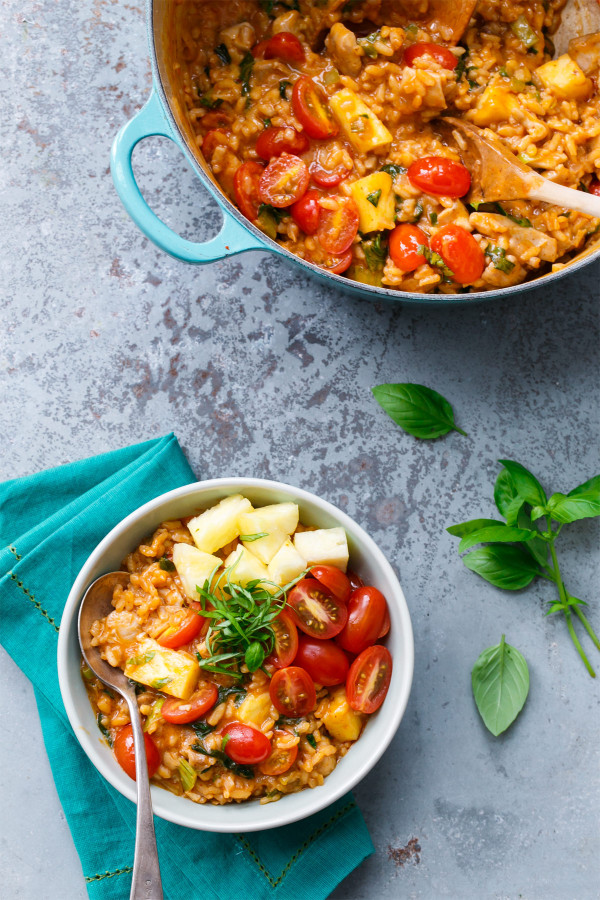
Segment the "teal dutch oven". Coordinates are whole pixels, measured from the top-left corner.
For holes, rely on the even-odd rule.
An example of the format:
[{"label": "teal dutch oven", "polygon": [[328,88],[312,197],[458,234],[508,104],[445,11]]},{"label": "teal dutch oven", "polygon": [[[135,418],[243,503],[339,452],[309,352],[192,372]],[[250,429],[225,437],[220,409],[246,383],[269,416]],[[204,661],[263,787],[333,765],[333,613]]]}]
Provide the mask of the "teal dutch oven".
[{"label": "teal dutch oven", "polygon": [[[372,300],[391,300],[404,303],[437,306],[458,305],[513,296],[557,280],[582,268],[600,256],[600,247],[586,251],[557,272],[546,274],[537,279],[507,288],[467,294],[432,295],[403,292],[387,288],[366,285],[326,271],[296,256],[263,233],[244,217],[218,187],[190,134],[186,134],[183,115],[178,115],[177,93],[165,53],[165,42],[173,0],[147,0],[147,23],[149,47],[153,74],[153,87],[149,100],[136,116],[121,128],[114,141],[111,154],[111,169],[115,187],[126,210],[141,231],[163,251],[184,262],[201,265],[218,261],[248,251],[267,251],[285,258],[294,265],[331,286],[335,285],[347,292]],[[146,202],[136,182],[132,166],[132,152],[139,142],[151,136],[165,136],[177,145],[204,186],[223,212],[223,226],[213,239],[200,243],[184,239],[162,222]]]}]

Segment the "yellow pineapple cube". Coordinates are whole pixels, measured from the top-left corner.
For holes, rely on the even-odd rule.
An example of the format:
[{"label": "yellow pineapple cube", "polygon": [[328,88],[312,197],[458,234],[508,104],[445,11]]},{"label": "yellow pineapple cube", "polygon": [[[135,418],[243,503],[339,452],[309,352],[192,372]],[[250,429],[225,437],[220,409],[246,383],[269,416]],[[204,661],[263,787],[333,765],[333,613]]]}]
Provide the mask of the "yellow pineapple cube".
[{"label": "yellow pineapple cube", "polygon": [[505,87],[499,83],[491,83],[484,91],[476,107],[467,115],[476,125],[483,127],[508,120],[514,112],[520,108],[517,98]]},{"label": "yellow pineapple cube", "polygon": [[202,587],[210,577],[214,570],[223,564],[220,558],[204,552],[191,545],[179,543],[173,546],[173,560],[183,588],[189,598],[195,600],[199,599],[196,586]]},{"label": "yellow pineapple cube", "polygon": [[535,74],[544,87],[551,91],[558,99],[573,100],[580,100],[585,99],[591,94],[593,87],[591,79],[587,77],[578,64],[567,53],[555,59],[543,64],[535,70]]},{"label": "yellow pineapple cube", "polygon": [[393,180],[387,172],[377,172],[358,180],[349,186],[350,192],[358,208],[360,220],[359,225],[360,231],[364,234],[371,232],[395,228],[395,199],[393,191]]},{"label": "yellow pineapple cube", "polygon": [[334,566],[345,572],[349,558],[349,552],[345,530],[341,527],[322,529],[297,533],[294,537],[294,544],[297,551],[306,561],[308,565],[325,564]]},{"label": "yellow pineapple cube", "polygon": [[188,526],[198,550],[211,554],[237,538],[240,533],[238,519],[241,514],[252,511],[252,506],[249,500],[238,494],[227,497],[217,504],[189,521]]},{"label": "yellow pineapple cube", "polygon": [[240,534],[252,534],[265,532],[270,533],[276,531],[280,531],[287,535],[292,534],[298,526],[299,518],[299,508],[297,504],[292,502],[284,502],[260,507],[248,512],[243,512],[239,517]]},{"label": "yellow pineapple cube", "polygon": [[270,696],[268,691],[255,694],[248,694],[237,710],[236,715],[239,720],[244,723],[261,730],[262,726],[266,719],[279,717],[276,710],[272,710],[272,706]]},{"label": "yellow pineapple cube", "polygon": [[126,676],[140,683],[161,691],[179,699],[187,700],[193,692],[198,681],[200,670],[197,661],[185,652],[165,648],[149,637],[145,636],[137,641],[130,657],[126,662],[124,671]]},{"label": "yellow pineapple cube", "polygon": [[329,102],[332,113],[340,126],[346,138],[359,153],[367,153],[387,146],[392,143],[393,137],[381,120],[377,117],[354,91],[345,88],[333,94]]},{"label": "yellow pineapple cube", "polygon": [[[264,581],[270,581],[267,567],[247,549],[243,545],[239,544],[229,555],[224,562],[225,568],[234,567],[228,575],[230,581],[235,584],[245,587],[249,582],[257,580]],[[264,583],[263,587],[271,593],[275,593],[276,587],[270,584]],[[224,581],[222,579],[220,584],[223,585]]]},{"label": "yellow pineapple cube", "polygon": [[323,719],[323,723],[331,736],[340,741],[356,741],[360,735],[364,721],[364,717],[352,709],[347,700],[345,687],[341,686],[332,693],[328,709]]},{"label": "yellow pineapple cube", "polygon": [[268,565],[269,578],[274,582],[282,587],[298,577],[307,567],[306,561],[299,553],[290,539],[287,539]]}]

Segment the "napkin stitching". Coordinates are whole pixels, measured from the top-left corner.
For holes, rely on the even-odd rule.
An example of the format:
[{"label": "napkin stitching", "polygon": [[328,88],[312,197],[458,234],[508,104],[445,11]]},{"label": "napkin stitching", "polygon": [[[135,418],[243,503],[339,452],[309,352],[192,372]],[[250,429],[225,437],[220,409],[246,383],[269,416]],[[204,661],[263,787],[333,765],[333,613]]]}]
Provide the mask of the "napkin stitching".
[{"label": "napkin stitching", "polygon": [[47,611],[43,609],[40,602],[28,590],[18,578],[13,571],[9,573],[11,578],[25,595],[42,614],[53,627],[58,634],[59,630],[59,626],[57,626],[55,620],[49,615]]},{"label": "napkin stitching", "polygon": [[133,871],[133,866],[129,866],[121,869],[118,869],[112,872],[106,872],[101,874],[97,874],[93,876],[85,876],[86,883],[89,883],[102,880],[106,878],[109,878],[123,874],[126,874]]},{"label": "napkin stitching", "polygon": [[272,888],[276,888],[284,879],[293,865],[315,840],[320,836],[336,821],[344,815],[351,809],[356,807],[356,803],[352,799],[343,808],[339,810],[329,819],[324,823],[300,846],[296,852],[290,859],[278,877],[275,879],[262,862],[259,857],[245,837],[239,834],[236,837],[248,852],[253,860]]},{"label": "napkin stitching", "polygon": [[14,546],[10,545],[9,544],[9,549],[11,553],[15,556],[18,561],[21,561],[22,559],[21,555],[19,554]]}]

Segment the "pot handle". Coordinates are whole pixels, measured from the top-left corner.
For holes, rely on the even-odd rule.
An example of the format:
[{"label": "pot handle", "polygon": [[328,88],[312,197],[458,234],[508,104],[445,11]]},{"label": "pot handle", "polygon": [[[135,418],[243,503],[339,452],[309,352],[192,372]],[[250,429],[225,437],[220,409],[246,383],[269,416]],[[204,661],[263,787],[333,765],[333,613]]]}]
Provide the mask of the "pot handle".
[{"label": "pot handle", "polygon": [[132,154],[135,147],[141,140],[151,136],[165,136],[179,146],[164,112],[157,91],[153,90],[145,106],[127,123],[118,132],[111,149],[111,171],[116,190],[127,212],[143,233],[161,249],[176,258],[189,263],[203,264],[213,262],[249,250],[266,250],[265,245],[235,220],[227,211],[223,211],[223,227],[217,236],[203,243],[194,242],[183,238],[161,221],[146,202],[137,184],[132,167]]}]

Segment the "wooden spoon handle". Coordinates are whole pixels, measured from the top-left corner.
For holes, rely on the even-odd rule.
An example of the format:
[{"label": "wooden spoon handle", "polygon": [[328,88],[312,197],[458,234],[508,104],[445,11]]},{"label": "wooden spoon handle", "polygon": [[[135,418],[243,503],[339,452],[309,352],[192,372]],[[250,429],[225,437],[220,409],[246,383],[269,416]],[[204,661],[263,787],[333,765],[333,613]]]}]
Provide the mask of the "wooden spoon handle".
[{"label": "wooden spoon handle", "polygon": [[600,197],[583,191],[577,190],[543,179],[541,184],[529,190],[528,195],[530,199],[547,202],[557,206],[575,210],[600,219]]}]

